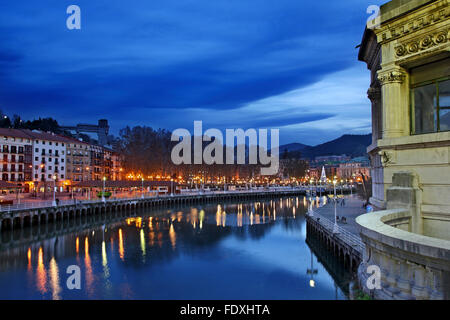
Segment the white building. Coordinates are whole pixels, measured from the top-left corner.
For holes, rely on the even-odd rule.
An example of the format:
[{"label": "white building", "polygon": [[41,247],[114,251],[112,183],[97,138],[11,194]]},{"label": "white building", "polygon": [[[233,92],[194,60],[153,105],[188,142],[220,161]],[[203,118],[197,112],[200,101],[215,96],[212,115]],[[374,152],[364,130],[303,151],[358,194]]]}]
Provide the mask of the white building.
[{"label": "white building", "polygon": [[32,161],[33,169],[33,179],[36,189],[41,192],[44,187],[51,187],[53,182],[62,191],[63,189],[64,181],[67,177],[66,172],[66,139],[60,136],[50,133],[35,131],[23,130],[33,138],[33,157]]}]

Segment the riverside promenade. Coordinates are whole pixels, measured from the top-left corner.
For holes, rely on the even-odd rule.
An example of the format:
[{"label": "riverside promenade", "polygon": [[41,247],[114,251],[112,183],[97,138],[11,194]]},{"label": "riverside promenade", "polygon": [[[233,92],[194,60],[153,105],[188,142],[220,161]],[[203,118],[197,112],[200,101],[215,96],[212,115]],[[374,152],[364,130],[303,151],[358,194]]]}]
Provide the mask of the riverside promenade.
[{"label": "riverside promenade", "polygon": [[248,190],[244,191],[207,192],[201,191],[187,194],[159,195],[151,195],[147,196],[143,194],[139,197],[127,198],[118,198],[95,200],[66,200],[58,202],[49,201],[34,203],[24,203],[16,205],[1,206],[0,211],[0,231],[7,229],[22,229],[27,226],[46,224],[56,221],[68,222],[81,219],[85,219],[91,216],[117,215],[122,216],[134,212],[138,209],[143,209],[152,207],[156,207],[205,203],[216,201],[263,199],[269,197],[298,196],[307,194],[305,188],[299,187],[276,187],[278,188]]},{"label": "riverside promenade", "polygon": [[[335,255],[338,260],[342,262],[344,266],[352,271],[356,270],[361,261],[365,247],[360,236],[359,226],[356,222],[356,217],[366,212],[363,206],[363,201],[356,196],[340,197],[336,205],[332,199],[328,200],[324,205],[322,200],[321,204],[309,211],[307,217],[307,237],[314,238],[320,242],[326,250]],[[335,209],[339,220],[335,225]],[[345,205],[341,205],[344,198]],[[345,216],[345,222],[341,221]]]},{"label": "riverside promenade", "polygon": [[[347,196],[339,199],[339,203],[336,204],[336,208],[337,216],[339,217],[338,226],[342,228],[347,231],[352,233],[359,237],[360,229],[356,221],[356,217],[366,213],[366,211],[363,207],[363,202],[356,194],[351,196]],[[315,209],[314,212],[329,220],[331,220],[334,224],[334,202],[331,200],[321,207]],[[341,217],[345,217],[346,223],[341,222]],[[345,205],[341,205],[343,198]]]}]

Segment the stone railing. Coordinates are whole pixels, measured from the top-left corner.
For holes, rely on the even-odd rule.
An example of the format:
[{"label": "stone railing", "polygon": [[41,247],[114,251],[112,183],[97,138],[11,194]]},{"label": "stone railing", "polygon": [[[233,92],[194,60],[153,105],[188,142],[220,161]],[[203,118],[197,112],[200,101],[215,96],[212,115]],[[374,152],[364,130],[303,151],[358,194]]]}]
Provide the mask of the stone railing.
[{"label": "stone railing", "polygon": [[[362,289],[377,299],[450,299],[450,241],[421,235],[410,232],[411,228],[411,215],[408,209],[395,209],[375,212],[359,216],[356,221],[361,227],[361,237],[366,246],[363,255],[363,260],[358,271],[358,275]],[[379,266],[381,273],[381,289],[372,289],[367,286],[368,277],[374,278],[367,271],[369,266]]]}]

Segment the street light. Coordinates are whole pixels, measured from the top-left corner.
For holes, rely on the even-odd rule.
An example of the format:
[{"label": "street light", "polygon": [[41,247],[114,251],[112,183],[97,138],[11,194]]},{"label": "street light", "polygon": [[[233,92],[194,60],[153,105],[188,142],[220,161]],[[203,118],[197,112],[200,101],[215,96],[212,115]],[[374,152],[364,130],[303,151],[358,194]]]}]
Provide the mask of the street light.
[{"label": "street light", "polygon": [[57,178],[55,174],[53,177],[52,176],[54,182],[53,195],[53,199],[52,206],[56,206],[57,205],[56,202],[56,196],[55,192],[56,186],[56,178]]},{"label": "street light", "polygon": [[104,175],[103,179],[103,183],[102,198],[102,202],[106,202],[105,195],[105,190],[106,178]]},{"label": "street light", "polygon": [[337,222],[337,211],[336,194],[336,184],[337,182],[336,177],[333,181],[334,191],[334,210],[335,220],[334,224],[333,233],[339,233]]},{"label": "street light", "polygon": [[142,178],[142,194],[141,198],[144,198],[144,178]]}]

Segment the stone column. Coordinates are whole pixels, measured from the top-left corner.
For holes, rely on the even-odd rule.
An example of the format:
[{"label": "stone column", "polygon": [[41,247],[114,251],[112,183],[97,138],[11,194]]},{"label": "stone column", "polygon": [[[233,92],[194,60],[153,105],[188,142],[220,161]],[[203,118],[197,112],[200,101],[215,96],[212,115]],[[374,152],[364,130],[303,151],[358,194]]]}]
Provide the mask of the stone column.
[{"label": "stone column", "polygon": [[371,102],[372,108],[371,107],[372,115],[372,144],[376,144],[377,140],[381,138],[381,134],[380,130],[382,129],[381,112],[382,105],[381,104],[381,88],[378,86],[371,86],[368,91],[367,94]]},{"label": "stone column", "polygon": [[407,74],[404,69],[397,66],[392,66],[388,68],[384,67],[378,74],[378,79],[382,87],[382,138],[394,138],[409,135],[409,90],[407,82]]}]

